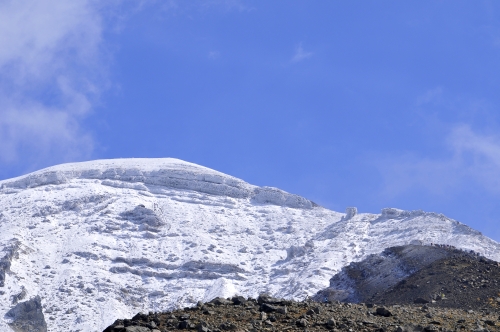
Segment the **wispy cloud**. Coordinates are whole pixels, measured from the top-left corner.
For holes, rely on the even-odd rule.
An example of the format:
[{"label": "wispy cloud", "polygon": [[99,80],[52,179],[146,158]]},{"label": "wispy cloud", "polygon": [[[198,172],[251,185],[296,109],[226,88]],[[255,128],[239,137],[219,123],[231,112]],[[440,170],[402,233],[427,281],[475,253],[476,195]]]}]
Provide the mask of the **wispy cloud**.
[{"label": "wispy cloud", "polygon": [[208,54],[209,59],[215,60],[215,59],[219,58],[220,54],[220,52],[216,51],[210,51]]},{"label": "wispy cloud", "polygon": [[298,43],[300,44],[296,46],[295,52],[290,62],[293,63],[299,62],[305,59],[310,58],[313,54],[314,53],[305,51],[302,45],[302,43]]},{"label": "wispy cloud", "polygon": [[395,196],[411,190],[424,190],[431,194],[438,195],[451,195],[465,189],[472,184],[479,185],[488,191],[498,194],[500,190],[500,136],[475,131],[468,124],[458,124],[451,127],[443,143],[445,150],[442,157],[428,158],[411,153],[401,156],[384,158],[376,161],[385,181],[384,193],[389,196]]},{"label": "wispy cloud", "polygon": [[247,1],[241,0],[204,0],[200,2],[199,2],[202,6],[206,8],[211,7],[218,7],[230,11],[234,10],[242,12],[246,11],[250,11],[254,9],[254,7],[248,5]]},{"label": "wispy cloud", "polygon": [[[129,16],[152,4],[166,11],[214,8],[231,11],[246,11],[251,10],[243,0],[224,0],[196,1],[190,4],[174,0],[163,1],[151,0],[113,0],[109,1],[87,0],[55,1],[49,0],[0,0],[0,164],[20,162],[28,168],[38,167],[42,164],[54,163],[82,159],[90,157],[96,143],[90,132],[83,125],[84,120],[93,112],[100,95],[110,84],[107,78],[108,63],[111,57],[104,41],[104,30],[109,29],[119,32]],[[207,55],[214,60],[220,54],[214,51]]]},{"label": "wispy cloud", "polygon": [[157,3],[164,12],[172,12],[177,14],[182,13],[189,15],[191,11],[205,13],[213,10],[225,12],[250,12],[256,9],[247,3],[250,1],[242,0],[194,0],[190,1],[172,0],[164,0],[160,1],[156,0],[140,0],[146,3],[154,2]]},{"label": "wispy cloud", "polygon": [[417,98],[416,103],[417,106],[425,105],[429,103],[438,103],[438,101],[442,99],[443,92],[443,88],[438,86],[438,87],[429,90]]},{"label": "wispy cloud", "polygon": [[96,98],[103,87],[101,83],[105,67],[105,58],[102,49],[102,33],[103,29],[102,16],[97,2],[89,0],[59,1],[42,0],[38,1],[0,1],[0,162],[11,162],[31,156],[30,160],[51,159],[59,161],[85,157],[93,150],[92,136],[81,128],[80,121],[92,110],[92,101]]},{"label": "wispy cloud", "polygon": [[459,162],[459,166],[463,169],[465,174],[469,174],[478,181],[486,188],[491,191],[500,192],[500,136],[491,134],[479,133],[474,131],[467,125],[459,125],[455,126],[448,137],[448,144]]},{"label": "wispy cloud", "polygon": [[440,154],[426,155],[421,152],[407,152],[397,156],[393,155],[373,158],[384,179],[384,193],[388,196],[396,196],[406,192],[422,190],[434,195],[452,196],[466,190],[472,185],[480,187],[494,194],[500,194],[500,138],[499,131],[494,129],[499,120],[494,106],[484,100],[470,99],[459,96],[452,96],[441,87],[437,87],[416,98],[415,109],[419,116],[419,122],[423,130],[433,133],[434,147]]},{"label": "wispy cloud", "polygon": [[94,143],[90,134],[80,130],[78,119],[65,109],[51,108],[36,102],[31,101],[24,103],[15,103],[10,107],[3,104],[0,123],[0,154],[4,161],[11,162],[27,151],[31,156],[27,158],[33,163],[44,162],[43,158],[52,158],[63,161],[77,159],[90,154]]}]

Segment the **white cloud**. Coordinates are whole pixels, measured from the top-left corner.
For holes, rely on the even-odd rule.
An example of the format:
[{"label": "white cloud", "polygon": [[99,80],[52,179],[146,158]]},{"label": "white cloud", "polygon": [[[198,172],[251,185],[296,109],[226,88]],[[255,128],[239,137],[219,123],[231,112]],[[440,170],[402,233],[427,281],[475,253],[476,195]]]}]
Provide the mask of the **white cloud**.
[{"label": "white cloud", "polygon": [[[89,61],[96,52],[100,41],[101,25],[100,19],[91,1],[87,0],[77,0],[64,2],[43,0],[37,1],[6,1],[0,2],[0,46],[0,68],[10,66],[24,79],[31,78],[45,78],[56,71],[61,70],[71,62]],[[65,60],[61,62],[55,61],[56,59]]]},{"label": "white cloud", "polygon": [[102,44],[103,19],[102,14],[103,7],[97,1],[89,0],[55,1],[51,0],[0,0],[0,162],[11,162],[35,155],[37,159],[49,159],[53,162],[85,157],[93,150],[91,135],[81,130],[80,120],[92,110],[92,100],[96,98],[103,87],[103,75],[106,67]]},{"label": "white cloud", "polygon": [[460,167],[477,180],[485,187],[491,191],[500,192],[500,136],[489,134],[483,134],[475,132],[467,125],[461,125],[455,127],[451,132],[448,138],[448,144],[454,152],[457,159],[461,161]]},{"label": "white cloud", "polygon": [[302,44],[301,42],[297,47],[296,46],[295,52],[290,62],[293,63],[299,62],[305,59],[309,58],[314,54],[311,52],[307,52],[303,49]]},{"label": "white cloud", "polygon": [[414,154],[408,154],[404,156],[386,158],[377,162],[385,181],[385,195],[394,196],[412,190],[424,190],[435,195],[453,195],[471,185],[478,185],[491,192],[496,194],[500,193],[500,136],[474,131],[469,125],[459,124],[450,128],[444,144],[446,151],[445,156],[438,158],[420,157]]},{"label": "white cloud", "polygon": [[[89,134],[81,131],[79,127],[78,119],[73,116],[66,109],[53,109],[35,102],[30,102],[26,104],[16,104],[10,107],[4,104],[2,109],[0,123],[0,155],[4,161],[11,162],[19,158],[23,152],[29,152],[30,158],[24,157],[32,162],[44,162],[39,159],[52,158],[62,161],[67,161],[84,157],[91,153],[93,146],[93,139]],[[30,151],[25,151],[26,147]]]},{"label": "white cloud", "polygon": [[[165,10],[177,9],[180,5],[189,7],[193,6],[201,10],[207,6],[240,11],[250,10],[241,0],[224,0],[198,1],[191,5],[173,0],[164,1],[152,0],[73,0],[67,1],[45,0],[0,0],[0,163],[21,163],[29,168],[45,164],[76,160],[90,157],[95,144],[91,134],[81,123],[91,113],[100,95],[108,86],[107,75],[109,55],[102,36],[105,29],[120,30],[127,18],[151,3]],[[209,58],[215,58],[220,54],[211,51]],[[34,160],[38,165],[26,165]]]},{"label": "white cloud", "polygon": [[384,193],[388,196],[396,196],[406,192],[424,191],[429,194],[445,196],[452,196],[469,190],[471,186],[476,186],[495,194],[500,194],[500,137],[497,130],[492,130],[499,121],[495,106],[486,100],[469,98],[450,94],[441,87],[437,87],[427,91],[415,100],[415,112],[419,117],[419,122],[423,129],[434,137],[433,156],[408,152],[397,156],[391,155],[384,157],[372,157],[384,178]]}]

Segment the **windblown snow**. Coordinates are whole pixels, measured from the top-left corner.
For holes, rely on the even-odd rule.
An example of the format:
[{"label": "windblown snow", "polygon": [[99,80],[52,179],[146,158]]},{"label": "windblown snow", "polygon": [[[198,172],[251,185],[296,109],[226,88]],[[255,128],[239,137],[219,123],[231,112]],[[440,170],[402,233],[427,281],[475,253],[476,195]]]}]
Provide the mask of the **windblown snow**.
[{"label": "windblown snow", "polygon": [[500,245],[467,226],[440,214],[384,208],[381,214],[357,214],[356,209],[348,208],[345,214],[332,211],[317,205],[307,199],[275,188],[254,186],[234,177],[194,164],[175,159],[115,159],[61,165],[41,170],[28,175],[0,182],[0,330],[7,331],[13,318],[6,313],[18,304],[39,296],[49,331],[101,331],[119,317],[129,317],[139,312],[156,311],[188,306],[219,296],[227,297],[236,294],[255,297],[263,291],[284,298],[303,299],[329,286],[329,279],[347,264],[381,252],[387,247],[415,243],[440,243],[476,251],[492,259],[500,260]]}]

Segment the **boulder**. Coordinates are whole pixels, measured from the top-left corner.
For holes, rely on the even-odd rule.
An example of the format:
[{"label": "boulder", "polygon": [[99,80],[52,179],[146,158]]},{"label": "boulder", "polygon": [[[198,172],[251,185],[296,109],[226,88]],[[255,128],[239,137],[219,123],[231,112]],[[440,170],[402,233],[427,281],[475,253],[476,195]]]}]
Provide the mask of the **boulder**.
[{"label": "boulder", "polygon": [[308,325],[308,321],[304,318],[302,318],[296,321],[296,325],[300,327],[307,327]]},{"label": "boulder", "polygon": [[245,297],[241,296],[234,296],[232,299],[233,304],[238,305],[244,305],[247,301],[247,299]]},{"label": "boulder", "polygon": [[270,304],[282,304],[283,302],[283,300],[282,299],[274,298],[267,294],[261,294],[260,296],[259,294],[258,300],[257,298],[258,303],[262,305],[263,303]]},{"label": "boulder", "polygon": [[128,332],[151,332],[151,330],[149,328],[140,326],[129,326],[125,328],[125,331]]},{"label": "boulder", "polygon": [[216,297],[216,298],[209,302],[215,305],[224,305],[233,304],[233,302],[228,300],[224,298],[218,297]]},{"label": "boulder", "polygon": [[380,307],[376,309],[375,314],[381,316],[385,317],[389,317],[393,315],[392,314],[389,310],[384,307]]},{"label": "boulder", "polygon": [[429,301],[421,297],[419,297],[415,299],[414,302],[416,304],[425,304],[429,303]]}]

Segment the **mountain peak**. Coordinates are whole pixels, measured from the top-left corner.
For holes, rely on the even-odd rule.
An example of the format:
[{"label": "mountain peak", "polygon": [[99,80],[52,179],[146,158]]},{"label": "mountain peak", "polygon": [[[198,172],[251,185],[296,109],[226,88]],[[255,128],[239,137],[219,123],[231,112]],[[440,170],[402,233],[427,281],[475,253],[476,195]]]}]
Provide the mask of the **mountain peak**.
[{"label": "mountain peak", "polygon": [[[387,209],[381,214],[358,213],[352,208],[347,210],[348,215],[323,208],[302,197],[271,187],[257,187],[237,178],[197,165],[175,159],[114,159],[59,165],[0,182],[0,306],[0,317],[4,317],[11,307],[22,306],[31,299],[39,297],[48,331],[73,330],[100,331],[118,317],[131,316],[140,311],[161,310],[190,306],[212,297],[236,294],[255,297],[264,292],[275,296],[301,300],[327,287],[331,278],[348,264],[382,252],[385,248],[412,243],[453,245],[464,250],[472,250],[492,259],[500,260],[500,245],[462,224],[438,214]],[[0,330],[7,330],[13,322],[0,320]]]}]

